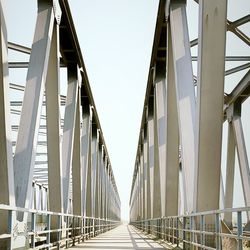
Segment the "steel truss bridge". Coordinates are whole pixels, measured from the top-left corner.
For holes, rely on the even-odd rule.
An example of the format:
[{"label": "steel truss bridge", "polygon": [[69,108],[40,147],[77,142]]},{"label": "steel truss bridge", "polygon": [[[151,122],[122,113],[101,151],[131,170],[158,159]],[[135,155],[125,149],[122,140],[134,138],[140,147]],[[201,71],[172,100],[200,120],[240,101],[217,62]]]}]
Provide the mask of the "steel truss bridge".
[{"label": "steel truss bridge", "polygon": [[[159,5],[146,91],[130,198],[130,227],[124,227],[120,229],[132,243],[135,249],[146,249],[137,246],[135,235],[148,234],[168,244],[169,248],[190,249],[248,249],[250,242],[250,175],[247,153],[248,149],[243,129],[243,103],[249,104],[250,86],[250,53],[229,54],[227,34],[230,33],[249,49],[250,39],[242,27],[250,23],[250,14],[245,15],[235,20],[230,20],[227,13],[230,6],[226,0],[187,0],[194,3],[199,12],[198,23],[199,29],[197,38],[190,41],[188,27],[189,18],[185,0],[160,0]],[[3,0],[0,3],[1,52],[0,57],[0,206],[0,249],[59,249],[68,248],[116,227],[120,224],[120,200],[108,153],[70,10],[68,0],[37,0],[37,17],[32,47],[30,48],[8,41],[8,30],[6,26]],[[234,208],[235,188],[236,183],[240,183],[245,205],[239,208]],[[225,168],[222,167],[222,131],[228,128]],[[240,181],[235,178],[236,167],[240,173]],[[17,57],[13,62],[7,56],[12,53]],[[226,85],[229,80],[232,86],[229,90]],[[62,94],[61,88],[66,88],[66,95]],[[107,237],[115,237],[111,230]],[[148,250],[154,248],[150,241]],[[12,82],[11,78],[20,80]],[[22,74],[26,77],[22,82]]]},{"label": "steel truss bridge", "polygon": [[[232,12],[233,1],[219,0],[203,0],[187,1],[193,8],[197,8],[198,15],[196,21],[198,27],[197,38],[190,40],[189,34],[190,17],[187,13],[186,1],[180,0],[166,1],[161,0],[159,5],[146,93],[139,137],[130,198],[130,218],[133,225],[144,231],[184,249],[242,249],[246,246],[250,247],[250,173],[245,140],[242,122],[243,113],[242,108],[244,101],[249,105],[250,85],[250,37],[242,31],[245,24],[249,26],[250,16],[248,10],[246,15],[234,20],[229,20],[228,13]],[[244,201],[244,207],[238,209],[233,206],[234,196],[238,196],[240,191],[235,194],[235,185],[242,186]],[[232,47],[229,43],[229,36],[233,36],[235,42],[246,48],[245,54],[232,52]],[[225,163],[222,162],[222,128],[228,128],[227,138],[226,155]],[[235,179],[235,165],[240,173],[240,179]],[[239,80],[235,80],[235,75],[240,76]],[[229,90],[227,84],[233,85]],[[244,5],[238,7],[244,10]],[[236,156],[238,160],[236,165]]]},{"label": "steel truss bridge", "polygon": [[[38,0],[38,7],[34,38],[31,49],[8,41],[4,13],[1,5],[1,41],[0,66],[1,70],[0,99],[0,142],[0,157],[1,161],[0,176],[0,249],[48,249],[68,247],[79,241],[89,238],[115,227],[120,221],[120,200],[109,157],[88,79],[86,70],[76,34],[68,2],[64,1]],[[15,74],[18,69],[27,72],[26,83],[10,83],[8,77],[11,73]],[[18,60],[8,63],[8,50],[21,54],[28,55],[29,63]],[[63,69],[67,75],[65,80],[67,92],[66,97],[61,94],[60,89],[63,85],[61,77]]]}]

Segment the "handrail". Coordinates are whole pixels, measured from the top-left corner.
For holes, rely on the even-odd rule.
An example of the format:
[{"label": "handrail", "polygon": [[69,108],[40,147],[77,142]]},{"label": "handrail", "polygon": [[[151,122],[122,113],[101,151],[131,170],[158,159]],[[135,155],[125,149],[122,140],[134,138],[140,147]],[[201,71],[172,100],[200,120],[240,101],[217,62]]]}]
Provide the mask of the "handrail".
[{"label": "handrail", "polygon": [[[250,246],[250,233],[248,227],[249,221],[243,222],[242,217],[242,213],[249,213],[250,207],[241,207],[239,208],[230,208],[193,213],[182,215],[148,219],[139,220],[130,222],[130,224],[146,233],[150,234],[159,239],[161,239],[168,243],[175,245],[183,249],[188,249],[192,246],[200,247],[203,249],[226,249],[224,244],[229,244],[243,250],[243,246]],[[232,225],[228,226],[224,218],[224,213],[237,213],[236,222]],[[206,223],[206,218],[215,222],[212,226]]]}]

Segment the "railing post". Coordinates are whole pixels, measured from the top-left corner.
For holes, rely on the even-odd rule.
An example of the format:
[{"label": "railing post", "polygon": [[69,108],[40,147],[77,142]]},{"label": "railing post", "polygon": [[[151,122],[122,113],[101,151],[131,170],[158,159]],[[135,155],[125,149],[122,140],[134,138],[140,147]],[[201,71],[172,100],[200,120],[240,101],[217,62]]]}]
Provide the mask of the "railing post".
[{"label": "railing post", "polygon": [[48,230],[46,242],[48,244],[50,244],[50,237],[51,231],[50,233],[51,227],[51,215],[49,214],[47,214],[47,232]]},{"label": "railing post", "polygon": [[180,218],[176,217],[176,240],[177,248],[179,245],[179,219]]},{"label": "railing post", "polygon": [[163,221],[163,238],[165,242],[167,239],[167,226],[166,228],[167,222],[167,218],[164,218]]},{"label": "railing post", "polygon": [[79,226],[81,226],[80,231],[81,237],[80,238],[83,242],[84,240],[84,218],[82,217],[80,218],[81,222],[80,221],[81,225]]},{"label": "railing post", "polygon": [[102,219],[98,218],[98,234],[102,233],[101,232],[101,220]]},{"label": "railing post", "polygon": [[220,215],[221,214],[217,213],[215,215],[215,223],[216,239],[216,249],[220,250],[221,248],[220,233]]},{"label": "railing post", "polygon": [[201,241],[201,245],[204,246],[205,244],[205,222],[204,215],[201,215],[200,220],[200,228],[201,236],[200,234]]},{"label": "railing post", "polygon": [[167,218],[166,225],[166,239],[169,243],[171,239],[170,234],[170,220],[171,219]]},{"label": "railing post", "polygon": [[174,218],[173,217],[169,220],[171,220],[172,228],[171,233],[172,231],[172,238],[171,236],[172,240],[172,244],[176,243],[175,242],[175,227]]},{"label": "railing post", "polygon": [[10,250],[12,249],[13,235],[13,216],[14,218],[13,213],[15,213],[11,210],[9,210],[8,213],[8,233],[11,234],[11,237],[8,244],[9,244],[8,246]]},{"label": "railing post", "polygon": [[61,229],[62,231],[62,217],[63,216],[59,215],[57,217],[57,228],[59,231],[57,233],[57,249],[60,249],[60,242],[62,233]]},{"label": "railing post", "polygon": [[237,213],[237,229],[238,243],[237,250],[242,250],[243,248],[242,239],[239,237],[241,237],[243,232],[242,225],[242,213],[243,212],[239,211]]},{"label": "railing post", "polygon": [[187,218],[185,217],[183,217],[183,249],[187,249],[187,245],[189,244],[186,243],[187,237],[186,228],[187,220],[186,222]]},{"label": "railing post", "polygon": [[69,232],[69,218],[70,217],[66,216],[66,248],[68,248],[68,244]]},{"label": "railing post", "polygon": [[161,236],[161,229],[160,225],[161,219],[158,219],[157,222],[158,222],[157,225],[157,231],[158,237],[160,240]]},{"label": "railing post", "polygon": [[85,218],[85,239],[87,240],[89,237],[89,218]]},{"label": "railing post", "polygon": [[33,235],[31,237],[31,248],[35,248],[35,235],[36,231],[35,233],[36,229],[36,215],[37,214],[33,213],[31,215],[31,229],[33,233]]},{"label": "railing post", "polygon": [[[191,245],[193,245],[194,241],[194,235],[193,231],[194,227],[194,219],[193,221],[194,217],[192,216],[189,217],[189,221],[190,229],[189,227],[190,233],[190,239]],[[190,248],[192,249],[194,247]]]},{"label": "railing post", "polygon": [[71,238],[73,242],[73,246],[75,246],[75,238],[76,234],[75,225],[75,219],[77,218],[73,217],[72,220],[72,227]]}]

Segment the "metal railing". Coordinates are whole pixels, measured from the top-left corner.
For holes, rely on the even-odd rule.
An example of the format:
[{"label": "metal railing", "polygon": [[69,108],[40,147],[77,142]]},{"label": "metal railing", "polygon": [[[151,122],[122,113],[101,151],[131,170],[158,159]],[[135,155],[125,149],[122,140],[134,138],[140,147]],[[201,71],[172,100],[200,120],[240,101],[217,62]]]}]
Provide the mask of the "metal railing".
[{"label": "metal railing", "polygon": [[[132,221],[129,223],[132,225],[146,233],[153,235],[155,238],[164,240],[167,243],[169,243],[182,249],[193,249],[196,247],[199,249],[236,249],[241,250],[246,249],[250,249],[250,226],[249,217],[250,207],[245,207],[243,208],[236,208],[210,211],[188,214],[188,215],[164,217],[160,218]],[[225,220],[226,216],[230,218],[233,220],[227,221]]]},{"label": "metal railing", "polygon": [[[21,208],[0,204],[0,213],[7,212],[8,222],[8,228],[5,233],[0,234],[0,240],[11,240],[13,245],[14,241],[19,237],[26,237],[26,249],[53,249],[68,248],[114,228],[120,224],[120,221],[108,220],[98,218],[81,216],[70,214],[58,213],[47,211],[38,210]],[[28,218],[25,226],[20,229],[19,226],[20,222],[14,219],[17,213],[24,213]]]}]

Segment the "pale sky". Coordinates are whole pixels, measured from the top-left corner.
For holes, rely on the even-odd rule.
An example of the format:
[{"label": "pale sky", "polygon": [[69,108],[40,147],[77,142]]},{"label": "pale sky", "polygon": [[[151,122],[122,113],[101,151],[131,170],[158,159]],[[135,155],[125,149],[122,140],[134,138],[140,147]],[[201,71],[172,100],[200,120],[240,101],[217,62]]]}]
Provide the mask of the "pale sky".
[{"label": "pale sky", "polygon": [[158,1],[154,0],[107,0],[103,1],[99,0],[83,0],[79,6],[79,0],[69,0],[71,6],[76,28],[94,97],[97,109],[111,161],[122,204],[122,218],[128,219],[129,201],[134,165],[136,154],[141,119],[149,67],[156,17],[158,6]]},{"label": "pale sky", "polygon": [[[122,204],[122,219],[128,219],[129,207],[129,199],[140,126],[149,67],[158,4],[158,0],[69,0],[76,29],[94,98],[111,162]],[[30,47],[32,43],[36,14],[36,0],[5,0],[7,13],[6,18],[8,29],[8,40]],[[238,18],[243,14],[249,14],[250,8],[250,0],[229,0],[230,10],[228,14],[231,19]],[[193,17],[189,21],[190,40],[197,37],[198,26],[197,22],[198,14],[198,5],[192,0],[188,0],[188,12]],[[244,54],[249,53],[249,48],[244,45],[235,43],[233,36],[230,47],[231,55]],[[246,137],[250,139],[250,134],[246,129],[249,124],[250,109],[246,109],[248,119],[244,122]],[[16,81],[20,84],[20,79],[10,77],[10,81]],[[235,82],[243,75],[245,71],[234,78]],[[17,53],[9,54],[10,61]],[[232,88],[230,82],[226,86],[229,90]],[[240,183],[239,174],[236,170],[237,180]],[[240,5],[246,7],[243,9],[236,9]],[[230,7],[237,2],[234,9]],[[245,31],[248,27],[242,27]],[[242,205],[242,201],[236,204]],[[249,139],[246,144],[249,146]]]},{"label": "pale sky", "polygon": [[[78,0],[69,0],[88,73],[103,131],[122,202],[122,218],[128,218],[129,207],[128,203],[130,194],[132,175],[134,167],[142,113],[150,60],[158,5],[159,0],[90,0],[83,0],[80,5]],[[228,17],[232,21],[250,13],[250,1],[244,0],[228,0]],[[198,30],[198,5],[192,0],[187,0],[187,10],[190,40],[197,38]],[[227,32],[227,55],[250,55],[249,47],[241,43],[235,36]],[[236,162],[235,195],[234,207],[244,206],[243,201],[239,169]],[[248,70],[246,70],[226,78],[225,89],[228,93]],[[246,138],[250,138],[249,127],[250,109],[244,108],[250,104],[249,100],[243,105],[244,123]],[[226,163],[227,127],[225,122],[224,129],[222,164],[224,171]],[[242,25],[241,29],[249,35],[250,25],[246,26]],[[226,64],[227,69],[233,67],[238,64]],[[196,66],[193,62],[193,70],[196,75]],[[246,147],[249,155],[250,147]],[[250,146],[249,139],[245,142]],[[194,48],[192,52],[196,53]]]}]

